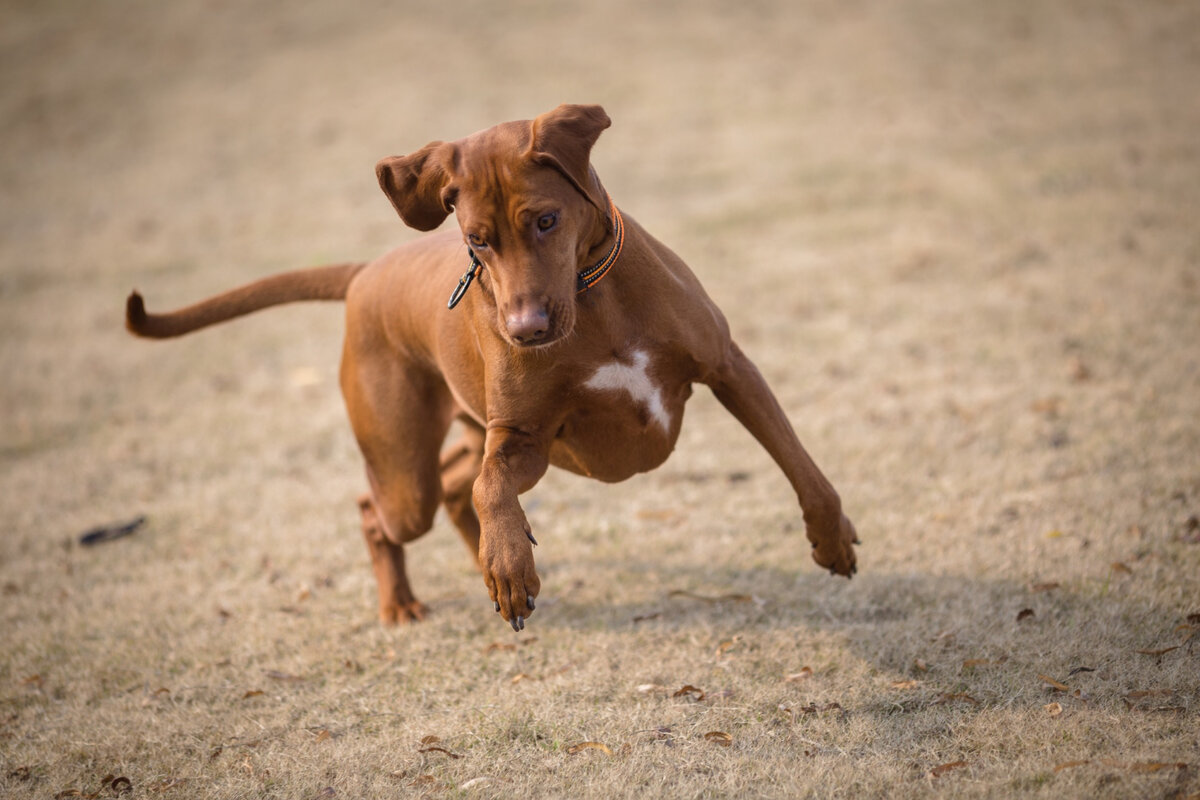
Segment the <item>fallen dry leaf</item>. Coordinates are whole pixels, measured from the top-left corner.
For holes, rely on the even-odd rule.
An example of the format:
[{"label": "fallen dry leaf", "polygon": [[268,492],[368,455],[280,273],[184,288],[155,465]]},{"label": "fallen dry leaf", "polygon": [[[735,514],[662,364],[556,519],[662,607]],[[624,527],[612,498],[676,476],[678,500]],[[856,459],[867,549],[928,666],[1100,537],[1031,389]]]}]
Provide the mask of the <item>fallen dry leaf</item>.
[{"label": "fallen dry leaf", "polygon": [[812,668],[808,666],[803,666],[799,672],[789,674],[784,678],[785,682],[794,683],[806,680],[812,676],[813,672]]},{"label": "fallen dry leaf", "polygon": [[1069,761],[1058,764],[1052,769],[1056,773],[1063,770],[1080,766],[1083,766],[1091,763],[1091,760],[1078,760],[1074,761]]},{"label": "fallen dry leaf", "polygon": [[914,668],[921,672],[928,672],[929,668],[928,663],[922,659],[916,657],[913,664]]},{"label": "fallen dry leaf", "polygon": [[523,681],[532,679],[533,677],[526,673],[519,673],[510,680],[510,684],[514,685]]},{"label": "fallen dry leaf", "polygon": [[1119,574],[1132,574],[1133,570],[1125,564],[1121,562],[1113,562],[1111,565],[1111,572]]},{"label": "fallen dry leaf", "polygon": [[726,732],[718,731],[708,731],[702,737],[707,741],[725,747],[731,746],[732,742],[732,736]]},{"label": "fallen dry leaf", "polygon": [[1141,649],[1135,650],[1136,653],[1153,656],[1160,656],[1173,651],[1179,649],[1180,645],[1178,645],[1168,647],[1154,650],[1148,649]]},{"label": "fallen dry leaf", "polygon": [[716,649],[716,655],[719,657],[723,655],[736,646],[741,641],[742,637],[736,634],[733,638],[720,642]]},{"label": "fallen dry leaf", "polygon": [[94,528],[79,536],[79,544],[86,546],[92,546],[127,536],[138,530],[146,521],[146,516],[139,516],[127,522]]},{"label": "fallen dry leaf", "polygon": [[928,774],[931,778],[937,778],[951,771],[968,766],[968,762],[964,761],[957,761],[940,765],[931,769]]},{"label": "fallen dry leaf", "polygon": [[667,687],[658,684],[650,683],[638,685],[635,689],[636,691],[642,694],[648,694],[654,692],[667,691]]},{"label": "fallen dry leaf", "polygon": [[463,757],[439,745],[431,745],[423,748],[418,748],[418,752],[423,754],[427,753],[438,752],[442,753],[453,759],[459,759]]},{"label": "fallen dry leaf", "polygon": [[677,698],[683,696],[691,696],[695,701],[700,702],[704,700],[706,693],[701,689],[692,685],[688,684],[673,693],[672,697]]},{"label": "fallen dry leaf", "polygon": [[795,710],[804,715],[811,714],[821,713],[829,711],[842,710],[842,706],[836,702],[831,702],[824,706],[819,706],[815,703],[811,703],[807,706]]},{"label": "fallen dry leaf", "polygon": [[599,750],[612,757],[613,753],[608,746],[603,743],[595,741],[585,741],[567,747],[566,751],[568,755],[574,755],[586,750],[592,749]]},{"label": "fallen dry leaf", "polygon": [[1043,593],[1053,591],[1060,587],[1060,583],[1056,582],[1047,582],[1045,583],[1030,584],[1029,589],[1032,593]]},{"label": "fallen dry leaf", "polygon": [[899,681],[894,681],[889,685],[894,689],[907,690],[916,688],[920,686],[920,682],[916,680],[901,680]]},{"label": "fallen dry leaf", "polygon": [[989,659],[968,659],[963,661],[962,665],[964,669],[971,669],[980,666],[988,665],[992,663]]},{"label": "fallen dry leaf", "polygon": [[1060,716],[1063,712],[1063,708],[1059,702],[1054,702],[1044,706],[1044,709],[1048,712],[1049,716],[1054,717]]},{"label": "fallen dry leaf", "polygon": [[1048,676],[1039,674],[1037,677],[1049,686],[1059,691],[1069,691],[1070,687]]},{"label": "fallen dry leaf", "polygon": [[248,690],[243,694],[241,699],[246,699],[248,698],[260,696],[265,694],[265,691],[254,689],[256,690]]},{"label": "fallen dry leaf", "polygon": [[653,612],[642,615],[638,615],[632,618],[632,622],[635,624],[645,621],[656,619],[662,616],[662,612]]},{"label": "fallen dry leaf", "polygon": [[1018,612],[1016,619],[1018,623],[1034,617],[1036,612],[1031,608],[1025,608]]},{"label": "fallen dry leaf", "polygon": [[466,781],[459,786],[459,790],[467,790],[474,787],[485,785],[492,782],[494,779],[489,776],[482,776]]}]

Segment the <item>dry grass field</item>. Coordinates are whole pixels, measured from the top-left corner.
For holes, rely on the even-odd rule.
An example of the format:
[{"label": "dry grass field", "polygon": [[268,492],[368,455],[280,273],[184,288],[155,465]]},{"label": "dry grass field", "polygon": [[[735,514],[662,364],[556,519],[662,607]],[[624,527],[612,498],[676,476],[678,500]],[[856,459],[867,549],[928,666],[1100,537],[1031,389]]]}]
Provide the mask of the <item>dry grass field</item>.
[{"label": "dry grass field", "polygon": [[[300,2],[260,7],[220,0],[78,2],[0,0],[0,795],[5,797],[322,798],[411,797],[979,797],[1196,798],[1200,793],[1200,232],[1200,6],[1187,0],[670,2]],[[135,286],[164,309],[285,268],[370,257],[410,237],[374,181],[376,159],[569,102],[601,102],[614,120],[593,158],[616,202],[691,263],[778,394],[803,440],[838,488],[864,542],[855,580],[833,579],[811,563],[794,497],[776,466],[704,389],[692,400],[676,454],[658,471],[612,487],[553,472],[526,497],[544,589],[526,632],[516,636],[492,611],[483,584],[446,519],[409,551],[415,590],[434,612],[422,625],[381,629],[353,499],[366,485],[336,387],[342,309],[330,304],[285,307],[165,344],[134,340],[122,330],[123,298]],[[85,548],[81,533],[146,515],[133,535]]]}]

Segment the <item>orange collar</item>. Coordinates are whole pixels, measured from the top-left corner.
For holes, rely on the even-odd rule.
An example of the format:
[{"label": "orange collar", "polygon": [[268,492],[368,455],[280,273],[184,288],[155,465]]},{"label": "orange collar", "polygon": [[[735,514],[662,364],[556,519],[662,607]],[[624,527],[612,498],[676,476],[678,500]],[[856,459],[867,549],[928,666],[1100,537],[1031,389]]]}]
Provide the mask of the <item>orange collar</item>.
[{"label": "orange collar", "polygon": [[600,262],[578,274],[577,284],[578,288],[577,293],[583,293],[587,291],[605,277],[619,258],[624,243],[624,225],[622,215],[610,196],[607,196],[613,221],[613,227],[614,243],[608,254]]}]

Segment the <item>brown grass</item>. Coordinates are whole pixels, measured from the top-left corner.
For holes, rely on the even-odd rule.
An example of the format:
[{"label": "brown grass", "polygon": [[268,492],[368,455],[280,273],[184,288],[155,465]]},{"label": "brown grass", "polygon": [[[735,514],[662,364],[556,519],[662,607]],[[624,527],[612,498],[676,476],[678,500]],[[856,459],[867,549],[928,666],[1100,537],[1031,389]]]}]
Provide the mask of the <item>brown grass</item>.
[{"label": "brown grass", "polygon": [[[290,4],[273,13],[224,3],[4,3],[0,10],[0,374],[0,586],[0,796],[47,798],[62,792],[145,797],[1195,797],[1200,784],[1200,572],[1200,14],[1192,2],[603,3],[584,10],[536,3]],[[528,632],[516,637],[497,618],[445,520],[410,555],[416,589],[436,614],[427,624],[381,631],[352,501],[364,483],[334,382],[342,319],[334,306],[285,308],[167,345],[133,341],[120,329],[123,294],[136,285],[155,307],[176,304],[285,267],[370,256],[406,236],[371,175],[376,158],[565,102],[602,102],[615,120],[595,159],[617,203],[681,252],[700,274],[843,496],[864,540],[859,578],[834,581],[809,562],[793,498],[771,461],[705,392],[694,398],[676,456],[660,471],[611,488],[553,473],[527,497],[544,587]],[[150,521],[132,536],[89,549],[72,543],[84,529],[145,513]]]}]

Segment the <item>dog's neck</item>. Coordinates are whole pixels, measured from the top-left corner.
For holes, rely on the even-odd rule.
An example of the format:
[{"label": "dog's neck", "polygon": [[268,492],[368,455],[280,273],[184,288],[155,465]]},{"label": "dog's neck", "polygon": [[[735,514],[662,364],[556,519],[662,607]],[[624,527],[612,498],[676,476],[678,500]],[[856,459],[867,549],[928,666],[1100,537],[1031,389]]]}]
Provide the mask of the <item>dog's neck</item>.
[{"label": "dog's neck", "polygon": [[[578,293],[586,292],[602,280],[609,272],[619,259],[624,242],[625,230],[623,218],[611,197],[606,193],[608,212],[606,221],[610,230],[606,234],[598,247],[588,253],[588,263],[592,265],[586,267],[578,273],[577,288]],[[604,256],[594,261],[593,256],[599,252],[604,252]],[[602,249],[607,243],[607,250]]]}]

